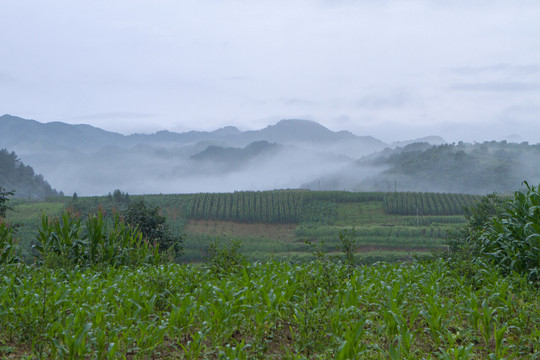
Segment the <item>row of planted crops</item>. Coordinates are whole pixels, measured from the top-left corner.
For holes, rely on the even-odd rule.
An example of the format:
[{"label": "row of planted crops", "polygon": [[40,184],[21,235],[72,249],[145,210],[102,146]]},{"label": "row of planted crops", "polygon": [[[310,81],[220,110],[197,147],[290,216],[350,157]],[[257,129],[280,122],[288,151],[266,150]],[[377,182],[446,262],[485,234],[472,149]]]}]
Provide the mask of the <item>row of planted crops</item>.
[{"label": "row of planted crops", "polygon": [[351,203],[373,201],[383,201],[384,210],[387,214],[406,215],[437,215],[441,216],[458,215],[463,214],[463,207],[475,204],[481,197],[474,195],[438,193],[359,193],[340,191],[324,191],[320,192],[297,190],[284,190],[280,191],[249,191],[230,193],[202,193],[191,196],[187,212],[188,217],[196,219],[209,219],[258,223],[295,223],[301,220],[304,208],[310,203],[331,202],[335,203],[346,202]]},{"label": "row of planted crops", "polygon": [[396,192],[394,193],[388,193],[384,198],[384,209],[387,214],[404,215],[456,215],[463,214],[463,208],[472,206],[482,197],[478,195],[443,193],[426,193],[404,192]]},{"label": "row of planted crops", "polygon": [[504,278],[490,268],[468,264],[451,264],[439,260],[426,263],[363,266],[355,267],[323,261],[299,265],[273,262],[237,265],[220,272],[210,266],[170,265],[56,270],[18,265],[7,265],[0,268],[0,356],[4,358],[16,357],[82,359],[205,359],[519,359],[538,359],[540,352],[540,315],[537,293],[524,278],[517,276]]}]

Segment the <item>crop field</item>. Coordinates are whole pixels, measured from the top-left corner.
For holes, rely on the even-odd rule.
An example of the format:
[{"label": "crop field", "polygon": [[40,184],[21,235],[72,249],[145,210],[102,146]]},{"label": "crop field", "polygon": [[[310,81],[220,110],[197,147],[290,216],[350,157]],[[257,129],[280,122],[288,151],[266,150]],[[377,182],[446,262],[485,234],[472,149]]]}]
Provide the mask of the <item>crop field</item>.
[{"label": "crop field", "polygon": [[206,219],[202,220],[192,219],[185,222],[185,231],[189,234],[186,243],[187,259],[194,261],[203,261],[205,254],[204,249],[210,242],[232,238],[240,240],[246,254],[255,260],[267,260],[271,258],[285,260],[313,259],[313,247],[305,244],[308,240],[326,252],[333,253],[337,248],[339,231],[355,229],[359,257],[366,259],[407,259],[416,255],[427,255],[447,248],[445,244],[448,233],[453,231],[466,222],[464,215],[434,215],[420,216],[387,214],[385,210],[383,201],[368,198],[360,202],[330,202],[316,203],[315,209],[304,206],[299,222],[294,224],[252,223]]},{"label": "crop field", "polygon": [[[528,226],[536,217],[540,196],[534,187],[525,194],[518,195],[507,211],[513,214],[513,222],[495,220],[492,227],[483,228],[482,232],[503,242],[500,231],[513,243],[523,227],[528,237],[512,254],[500,250],[485,254],[502,258],[498,264],[486,258],[472,257],[469,251],[418,257],[448,248],[446,234],[465,225],[465,217],[454,213],[426,215],[389,214],[380,194],[325,193],[303,197],[297,223],[264,223],[191,218],[187,214],[193,195],[131,197],[130,202],[144,199],[167,215],[169,224],[185,230],[183,264],[175,263],[166,251],[162,253],[136,229],[125,224],[119,217],[128,200],[123,194],[120,202],[104,198],[57,199],[53,202],[14,202],[7,218],[15,227],[0,223],[0,359],[449,359],[540,359],[540,304],[535,227]],[[34,261],[17,262],[13,238],[34,231],[33,237],[19,241],[22,246],[37,244],[34,250],[26,252]],[[430,196],[448,201],[451,196]],[[482,239],[478,246],[493,246]],[[511,224],[514,228],[501,228],[500,224]],[[40,224],[42,214],[49,215]],[[113,222],[106,214],[115,214]],[[96,205],[102,210],[92,213]]]},{"label": "crop field", "polygon": [[[339,231],[354,229],[358,248],[358,256],[369,262],[381,259],[407,259],[416,255],[423,255],[446,249],[445,236],[466,222],[460,206],[474,204],[478,196],[459,194],[391,193],[357,193],[330,191],[317,192],[300,190],[279,191],[200,194],[130,196],[128,202],[143,200],[151,206],[159,206],[162,214],[166,216],[170,227],[185,234],[183,261],[188,262],[202,262],[207,256],[207,248],[212,243],[235,239],[241,242],[243,253],[253,260],[261,261],[271,259],[295,261],[312,260],[315,248],[331,253],[336,252]],[[83,215],[94,212],[98,207],[111,214],[121,210],[127,206],[126,198],[114,199],[110,197],[80,197],[75,200],[69,198],[57,199],[53,202],[16,202],[9,216],[16,222],[24,225],[18,230],[24,257],[28,262],[32,261],[30,248],[42,213],[58,216],[65,207]]]},{"label": "crop field", "polygon": [[275,262],[257,263],[216,271],[211,266],[191,265],[169,265],[78,270],[55,270],[16,265],[0,267],[0,356],[4,358],[119,359],[448,359],[537,359],[540,355],[540,305],[536,291],[521,277],[502,278],[497,272],[464,264],[456,267],[439,260],[427,263],[389,264],[355,267],[323,261],[296,265]]}]

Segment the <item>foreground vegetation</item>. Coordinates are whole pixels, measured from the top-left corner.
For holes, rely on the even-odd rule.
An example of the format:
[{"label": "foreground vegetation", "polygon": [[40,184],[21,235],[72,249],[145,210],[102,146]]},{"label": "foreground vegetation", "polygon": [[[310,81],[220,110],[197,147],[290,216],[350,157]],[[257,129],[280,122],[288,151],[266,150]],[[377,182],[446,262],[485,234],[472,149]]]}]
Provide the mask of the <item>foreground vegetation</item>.
[{"label": "foreground vegetation", "polygon": [[184,359],[215,358],[364,359],[537,359],[540,351],[540,317],[538,293],[522,276],[503,277],[488,267],[452,264],[442,261],[408,264],[384,264],[356,267],[322,261],[299,265],[272,262],[238,265],[223,273],[208,266],[170,265],[77,270],[57,270],[16,265],[6,266],[0,270],[0,354],[5,358],[31,356],[35,358],[123,358]]},{"label": "foreground vegetation", "polygon": [[[105,209],[87,215],[86,222],[72,211],[52,220],[43,214],[33,247],[35,261],[31,266],[21,262],[13,227],[0,218],[0,356],[4,358],[63,359],[382,359],[540,359],[540,190],[526,183],[525,188],[508,200],[492,195],[483,197],[477,205],[463,209],[468,223],[452,235],[449,252],[421,260],[413,258],[403,263],[378,262],[371,265],[359,265],[358,251],[363,245],[361,237],[377,236],[378,229],[339,227],[348,221],[335,202],[322,198],[307,205],[301,215],[303,223],[295,231],[327,231],[335,246],[330,248],[306,240],[315,260],[298,264],[281,261],[252,262],[242,254],[240,241],[212,242],[206,248],[208,256],[205,264],[183,265],[172,263],[181,249],[173,245],[182,239],[173,237],[156,207],[140,202],[129,203],[126,211],[115,210],[111,219],[104,216]],[[402,224],[418,218],[402,217],[397,220],[402,226],[394,226],[395,236],[415,231]],[[374,205],[374,200],[364,199],[355,205],[349,200],[344,205],[349,211],[357,206]],[[6,192],[0,188],[2,217],[7,213]],[[451,217],[435,218],[444,224],[457,224]],[[126,200],[128,195],[117,192],[116,198]]]}]

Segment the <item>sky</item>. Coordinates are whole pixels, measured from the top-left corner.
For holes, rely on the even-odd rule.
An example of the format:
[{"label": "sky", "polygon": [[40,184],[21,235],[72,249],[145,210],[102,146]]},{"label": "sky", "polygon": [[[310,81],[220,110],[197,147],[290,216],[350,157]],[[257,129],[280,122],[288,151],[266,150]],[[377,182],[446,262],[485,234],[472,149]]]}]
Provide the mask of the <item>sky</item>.
[{"label": "sky", "polygon": [[333,130],[348,130],[358,135],[370,135],[388,142],[438,135],[449,141],[477,141],[510,139],[540,143],[540,1],[534,0],[379,0],[47,0],[0,0],[0,114],[9,114],[46,122],[84,123],[122,133],[150,133],[165,129],[172,131],[212,130],[231,125],[243,130],[261,129],[282,119],[296,118],[314,120]]}]

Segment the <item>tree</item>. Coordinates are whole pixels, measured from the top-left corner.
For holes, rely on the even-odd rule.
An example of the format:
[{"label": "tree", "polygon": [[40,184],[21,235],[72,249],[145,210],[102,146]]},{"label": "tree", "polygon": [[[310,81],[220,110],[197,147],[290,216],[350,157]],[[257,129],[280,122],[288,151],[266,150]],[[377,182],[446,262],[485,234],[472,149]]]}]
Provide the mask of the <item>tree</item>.
[{"label": "tree", "polygon": [[8,196],[13,196],[15,192],[10,191],[6,191],[3,187],[0,186],[0,218],[5,218],[7,210],[11,209],[10,208],[7,204],[8,198]]},{"label": "tree", "polygon": [[505,202],[503,198],[494,193],[483,196],[481,199],[475,206],[465,206],[463,210],[471,232],[480,230],[484,228],[484,226],[492,217],[501,215],[504,210]]},{"label": "tree", "polygon": [[182,253],[183,236],[172,234],[166,222],[166,217],[159,214],[159,206],[153,207],[148,205],[142,200],[130,204],[124,214],[125,219],[128,224],[138,229],[148,241],[158,244],[160,251],[169,251],[176,260]]},{"label": "tree", "polygon": [[126,191],[125,193],[123,192],[119,189],[115,189],[112,195],[112,200],[114,200],[114,202],[118,204],[125,203],[129,203],[129,195]]}]

